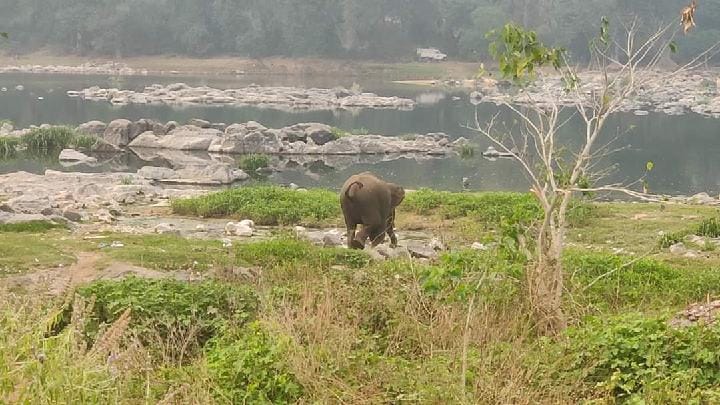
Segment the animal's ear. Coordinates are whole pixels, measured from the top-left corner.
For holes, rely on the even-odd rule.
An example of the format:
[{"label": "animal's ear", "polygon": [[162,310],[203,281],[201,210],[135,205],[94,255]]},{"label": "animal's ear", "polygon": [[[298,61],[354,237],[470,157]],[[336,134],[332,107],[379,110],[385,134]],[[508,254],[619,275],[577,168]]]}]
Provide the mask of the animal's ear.
[{"label": "animal's ear", "polygon": [[405,197],[405,191],[403,187],[393,184],[392,183],[390,187],[391,193],[391,204],[394,208],[395,207],[401,204]]}]

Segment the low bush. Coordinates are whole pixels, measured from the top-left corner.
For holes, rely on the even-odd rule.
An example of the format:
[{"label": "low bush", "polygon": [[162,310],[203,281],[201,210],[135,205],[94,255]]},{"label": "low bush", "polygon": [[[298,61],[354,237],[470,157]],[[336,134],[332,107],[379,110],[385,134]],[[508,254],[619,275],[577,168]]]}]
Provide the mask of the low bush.
[{"label": "low bush", "polygon": [[207,353],[207,362],[211,377],[216,384],[218,401],[223,403],[242,404],[258,403],[277,404],[291,404],[297,402],[304,390],[286,364],[287,352],[290,340],[270,331],[258,322],[254,322],[236,333],[229,333],[213,340]]},{"label": "low bush", "polygon": [[131,309],[131,322],[129,326],[144,342],[166,343],[168,340],[180,337],[189,352],[203,345],[220,331],[228,327],[242,325],[253,318],[258,308],[257,296],[247,287],[210,281],[198,283],[172,280],[151,280],[135,278],[129,278],[121,281],[99,281],[79,289],[79,294],[84,297],[95,297],[95,304],[89,321],[88,332],[91,337],[103,325],[110,324],[116,321],[127,308]]},{"label": "low bush", "polygon": [[566,252],[565,259],[566,271],[569,277],[574,299],[589,311],[606,310],[615,310],[630,307],[635,308],[642,307],[651,308],[682,304],[701,299],[709,294],[720,293],[720,273],[712,269],[703,267],[695,269],[677,268],[669,264],[651,259],[634,260],[630,257],[625,257],[604,253],[590,253],[571,250]]},{"label": "low bush", "polygon": [[340,214],[340,207],[337,194],[327,190],[311,190],[303,192],[275,186],[253,186],[233,189],[195,198],[175,200],[171,203],[175,214],[208,217],[234,217],[253,220],[260,225],[289,225],[303,223],[314,223],[329,219],[338,218]]},{"label": "low bush", "polygon": [[255,173],[259,169],[268,168],[270,164],[270,159],[267,155],[259,154],[250,154],[243,157],[240,162],[239,167],[246,172],[250,174]]},{"label": "low bush", "polygon": [[563,380],[570,381],[580,381],[584,383],[585,397],[603,397],[613,402],[628,403],[716,403],[720,398],[720,375],[717,371],[720,366],[720,353],[716,350],[720,342],[720,328],[716,326],[694,326],[680,329],[670,326],[663,317],[646,318],[636,313],[608,319],[592,319],[580,327],[569,331],[569,343],[564,347],[561,365],[551,362],[553,370],[549,371],[554,376],[555,384],[563,384]]}]

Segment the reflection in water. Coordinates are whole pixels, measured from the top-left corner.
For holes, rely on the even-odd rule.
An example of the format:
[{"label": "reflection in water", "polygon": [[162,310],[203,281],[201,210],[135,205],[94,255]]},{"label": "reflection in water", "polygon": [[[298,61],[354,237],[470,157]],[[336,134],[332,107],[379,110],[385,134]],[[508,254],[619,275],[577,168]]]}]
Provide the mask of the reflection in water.
[{"label": "reflection in water", "polygon": [[[214,122],[234,123],[255,120],[268,127],[278,128],[302,122],[322,122],[350,131],[364,128],[370,133],[393,135],[412,133],[446,132],[453,139],[464,135],[476,144],[479,152],[489,147],[488,141],[463,127],[474,122],[475,108],[464,93],[445,93],[436,90],[418,89],[377,82],[362,82],[363,89],[382,95],[394,95],[416,99],[420,104],[412,111],[370,110],[354,111],[322,111],[291,113],[268,109],[230,107],[198,106],[179,108],[160,105],[114,107],[105,103],[68,98],[64,92],[96,85],[140,89],[149,84],[183,81],[193,85],[207,85],[220,88],[257,83],[261,85],[288,85],[314,87],[352,86],[353,80],[313,78],[178,78],[124,77],[119,83],[106,76],[70,76],[3,74],[0,78],[0,86],[9,90],[0,94],[0,119],[10,119],[20,127],[43,123],[74,125],[96,119],[107,121],[117,118],[150,118],[162,121],[184,122],[192,118],[201,118]],[[622,137],[623,142],[613,146],[627,148],[606,158],[605,166],[614,165],[619,169],[605,181],[613,182],[634,180],[643,174],[647,161],[654,161],[655,168],[648,178],[652,190],[660,193],[689,194],[704,191],[714,194],[720,193],[720,161],[716,158],[720,153],[720,120],[696,115],[670,116],[654,113],[644,116],[636,116],[629,113],[615,115],[607,124],[607,139],[629,129]],[[527,190],[527,184],[523,175],[513,162],[501,159],[493,163],[477,155],[465,161],[459,158],[420,161],[405,158],[379,162],[359,162],[340,167],[325,162],[331,169],[308,170],[306,162],[271,176],[271,180],[309,186],[338,187],[347,176],[361,170],[370,170],[410,188],[425,187],[454,190],[462,190],[462,178],[467,177],[473,189],[486,190]],[[0,161],[0,173],[22,170],[40,173],[46,168],[65,170],[56,160],[17,159],[10,161]],[[152,161],[147,163],[133,154],[123,154],[92,168],[82,168],[89,171],[116,170],[135,170],[145,164],[165,164]],[[513,114],[492,104],[479,104],[477,108],[481,120],[488,119],[499,112],[499,119],[511,129],[515,126]],[[567,146],[576,143],[584,133],[579,120],[574,119],[562,129],[560,137]],[[23,91],[14,90],[17,84],[25,85]]]}]

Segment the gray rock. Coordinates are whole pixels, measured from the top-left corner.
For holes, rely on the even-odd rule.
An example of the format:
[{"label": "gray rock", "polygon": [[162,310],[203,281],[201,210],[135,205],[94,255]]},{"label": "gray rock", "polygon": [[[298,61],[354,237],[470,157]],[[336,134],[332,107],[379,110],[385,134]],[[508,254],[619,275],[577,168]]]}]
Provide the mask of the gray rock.
[{"label": "gray rock", "polygon": [[682,242],[675,244],[670,247],[670,253],[674,255],[684,255],[688,251],[684,244]]},{"label": "gray rock", "polygon": [[192,119],[188,121],[188,125],[196,126],[200,128],[207,129],[212,127],[212,124],[208,121],[195,118],[197,119]]},{"label": "gray rock", "polygon": [[323,247],[338,247],[343,245],[341,233],[336,230],[326,232],[323,236]]},{"label": "gray rock", "polygon": [[85,163],[97,163],[97,159],[93,157],[90,157],[80,152],[76,151],[72,149],[64,149],[60,152],[59,159],[61,161],[67,161]]},{"label": "gray rock", "polygon": [[310,124],[305,130],[306,137],[311,139],[317,145],[321,146],[326,144],[336,139],[335,135],[333,134],[330,126],[323,124]]},{"label": "gray rock", "polygon": [[154,233],[159,234],[170,234],[179,235],[180,231],[177,229],[171,224],[164,223],[160,223],[154,227]]},{"label": "gray rock", "polygon": [[104,154],[111,153],[116,153],[121,151],[121,148],[108,142],[102,138],[98,138],[94,145],[90,146],[90,151],[92,152]]},{"label": "gray rock", "polygon": [[118,119],[109,123],[103,135],[104,140],[113,145],[121,147],[127,146],[130,142],[130,135],[133,124],[131,121],[124,119]]},{"label": "gray rock", "polygon": [[101,121],[94,120],[96,121],[90,121],[85,123],[78,126],[77,131],[83,134],[96,136],[101,137],[103,136],[107,128],[107,124]]},{"label": "gray rock", "polygon": [[141,119],[135,122],[134,122],[130,129],[129,140],[131,141],[141,134],[148,131],[153,131],[155,123],[154,121],[147,119]]},{"label": "gray rock", "polygon": [[63,211],[62,216],[70,221],[75,222],[80,222],[82,219],[82,215],[78,212],[67,209]]},{"label": "gray rock", "polygon": [[427,259],[436,259],[438,256],[437,252],[433,248],[429,246],[416,244],[411,244],[407,248],[412,258]]},{"label": "gray rock", "polygon": [[173,169],[161,167],[146,166],[138,170],[137,174],[142,177],[146,179],[153,180],[160,180],[177,178],[178,176],[177,172]]},{"label": "gray rock", "polygon": [[223,132],[226,130],[227,126],[225,123],[212,123],[210,126],[210,128],[215,129],[221,132]]}]

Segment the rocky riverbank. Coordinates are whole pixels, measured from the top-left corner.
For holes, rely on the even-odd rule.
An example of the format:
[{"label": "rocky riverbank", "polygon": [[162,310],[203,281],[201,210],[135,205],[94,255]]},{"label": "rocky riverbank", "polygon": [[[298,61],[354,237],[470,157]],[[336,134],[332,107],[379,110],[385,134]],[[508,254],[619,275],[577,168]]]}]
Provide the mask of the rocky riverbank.
[{"label": "rocky riverbank", "polygon": [[[663,85],[642,87],[625,101],[621,107],[622,111],[633,112],[638,115],[645,115],[650,111],[660,112],[672,115],[680,115],[691,112],[706,116],[720,117],[720,79],[717,72],[709,71],[695,71],[672,75],[664,71],[643,72],[651,76],[649,80]],[[509,87],[490,79],[481,80],[476,82],[477,89],[469,95],[473,105],[486,102],[523,104],[548,105],[553,101],[565,106],[575,105],[576,100],[573,94],[565,92],[562,78],[556,75],[537,82],[520,92],[514,91]],[[581,94],[589,94],[602,90],[602,76],[596,72],[584,72],[579,74],[581,82]]]},{"label": "rocky riverbank", "polygon": [[375,94],[339,87],[331,89],[286,87],[264,87],[253,85],[237,89],[218,89],[205,86],[199,87],[192,87],[184,83],[176,83],[165,86],[158,84],[151,85],[140,91],[103,88],[96,86],[77,91],[68,91],[69,97],[79,97],[86,100],[106,101],[114,105],[144,104],[191,105],[225,105],[267,107],[295,110],[330,110],[363,108],[413,110],[415,104],[414,100],[396,97],[383,97]]},{"label": "rocky riverbank", "polygon": [[148,75],[148,69],[134,69],[123,63],[108,62],[100,63],[87,62],[80,65],[73,66],[63,65],[36,65],[26,64],[20,65],[0,66],[0,73],[30,73],[53,74],[80,75],[93,75],[95,74],[129,76],[136,75]]}]

